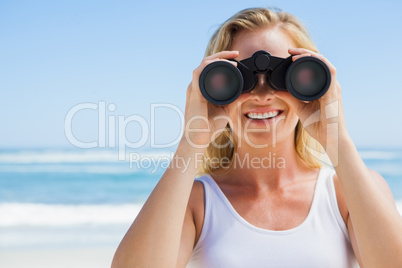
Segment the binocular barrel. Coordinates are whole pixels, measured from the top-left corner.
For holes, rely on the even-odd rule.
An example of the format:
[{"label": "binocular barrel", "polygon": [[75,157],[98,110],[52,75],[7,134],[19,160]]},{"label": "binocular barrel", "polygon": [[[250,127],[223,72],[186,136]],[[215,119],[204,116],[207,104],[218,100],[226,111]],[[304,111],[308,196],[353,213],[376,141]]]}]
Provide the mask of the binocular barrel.
[{"label": "binocular barrel", "polygon": [[217,105],[225,105],[234,101],[239,97],[241,93],[251,91],[257,83],[257,74],[264,74],[266,78],[267,83],[275,90],[289,91],[294,97],[304,101],[310,101],[318,99],[324,95],[328,90],[331,81],[331,77],[329,69],[324,62],[317,58],[311,56],[303,57],[293,62],[292,57],[284,58],[273,57],[267,51],[257,51],[252,57],[239,61],[232,59],[230,60],[237,62],[237,67],[226,61],[219,61],[211,63],[205,67],[200,76],[199,83],[201,92],[206,99],[210,102]]}]

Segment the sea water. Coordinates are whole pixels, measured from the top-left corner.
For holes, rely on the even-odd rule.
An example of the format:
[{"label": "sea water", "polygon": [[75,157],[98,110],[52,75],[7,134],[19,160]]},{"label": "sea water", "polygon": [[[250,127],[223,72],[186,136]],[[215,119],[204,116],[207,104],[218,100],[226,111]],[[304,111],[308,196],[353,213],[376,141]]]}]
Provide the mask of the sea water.
[{"label": "sea water", "polygon": [[[125,161],[119,160],[117,151],[103,150],[63,149],[8,149],[0,151],[0,250],[13,249],[84,247],[116,247],[133,221],[163,173],[175,151],[144,150],[135,152],[136,157],[141,156],[142,162],[127,157]],[[402,149],[373,149],[361,148],[358,152],[368,167],[377,171],[385,178],[392,192],[400,211],[402,207]]]}]

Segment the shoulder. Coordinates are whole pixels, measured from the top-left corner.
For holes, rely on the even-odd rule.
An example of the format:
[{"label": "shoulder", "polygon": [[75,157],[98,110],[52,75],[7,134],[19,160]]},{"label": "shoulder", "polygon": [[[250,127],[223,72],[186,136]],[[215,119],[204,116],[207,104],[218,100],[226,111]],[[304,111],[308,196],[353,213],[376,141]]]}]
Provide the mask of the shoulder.
[{"label": "shoulder", "polygon": [[202,182],[198,180],[195,180],[191,191],[188,204],[193,216],[194,223],[196,228],[196,238],[195,242],[197,242],[200,236],[203,224],[204,218],[204,205],[205,207],[204,187]]},{"label": "shoulder", "polygon": [[346,201],[340,182],[336,173],[334,173],[333,177],[333,181],[335,190],[338,207],[341,215],[346,225],[347,225],[347,221],[348,219],[349,213]]},{"label": "shoulder", "polygon": [[190,208],[197,208],[200,202],[203,204],[204,202],[204,189],[203,182],[202,182],[199,180],[195,180],[193,184],[193,185],[190,196],[189,201]]}]

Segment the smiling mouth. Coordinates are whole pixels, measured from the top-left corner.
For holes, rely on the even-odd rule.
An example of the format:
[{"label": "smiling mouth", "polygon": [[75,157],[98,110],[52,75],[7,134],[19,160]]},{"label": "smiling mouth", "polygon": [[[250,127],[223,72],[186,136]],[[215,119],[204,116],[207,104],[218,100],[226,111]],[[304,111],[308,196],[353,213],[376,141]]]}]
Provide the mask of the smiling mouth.
[{"label": "smiling mouth", "polygon": [[265,113],[252,112],[246,113],[245,116],[250,119],[255,120],[267,120],[275,118],[284,112],[281,110],[275,110],[277,111],[263,112]]}]

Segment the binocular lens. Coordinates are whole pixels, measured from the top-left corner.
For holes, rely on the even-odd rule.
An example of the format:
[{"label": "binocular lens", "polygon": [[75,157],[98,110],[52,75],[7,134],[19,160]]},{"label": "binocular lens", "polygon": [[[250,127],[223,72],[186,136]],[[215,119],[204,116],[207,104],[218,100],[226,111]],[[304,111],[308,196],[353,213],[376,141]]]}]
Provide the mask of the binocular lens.
[{"label": "binocular lens", "polygon": [[307,97],[311,97],[317,95],[326,88],[327,81],[327,74],[325,70],[322,65],[315,61],[305,61],[301,62],[295,66],[290,74],[290,81],[293,88],[296,92],[302,95]]},{"label": "binocular lens", "polygon": [[308,56],[293,61],[291,56],[285,59],[274,57],[267,52],[262,50],[254,53],[252,57],[237,62],[236,66],[228,61],[216,61],[209,64],[202,71],[199,78],[199,86],[202,94],[206,100],[216,105],[225,105],[233,102],[240,96],[242,92],[247,92],[253,89],[257,81],[257,74],[266,74],[267,82],[276,90],[287,90],[295,97],[300,100],[309,101],[317,100],[325,94],[329,88],[331,80],[330,70],[325,63],[316,57]]},{"label": "binocular lens", "polygon": [[239,76],[239,72],[236,67],[229,63],[221,62],[209,70],[205,77],[204,82],[205,91],[209,97],[219,102],[221,101],[224,102],[235,97],[237,98],[241,91],[242,84],[243,82]]}]

